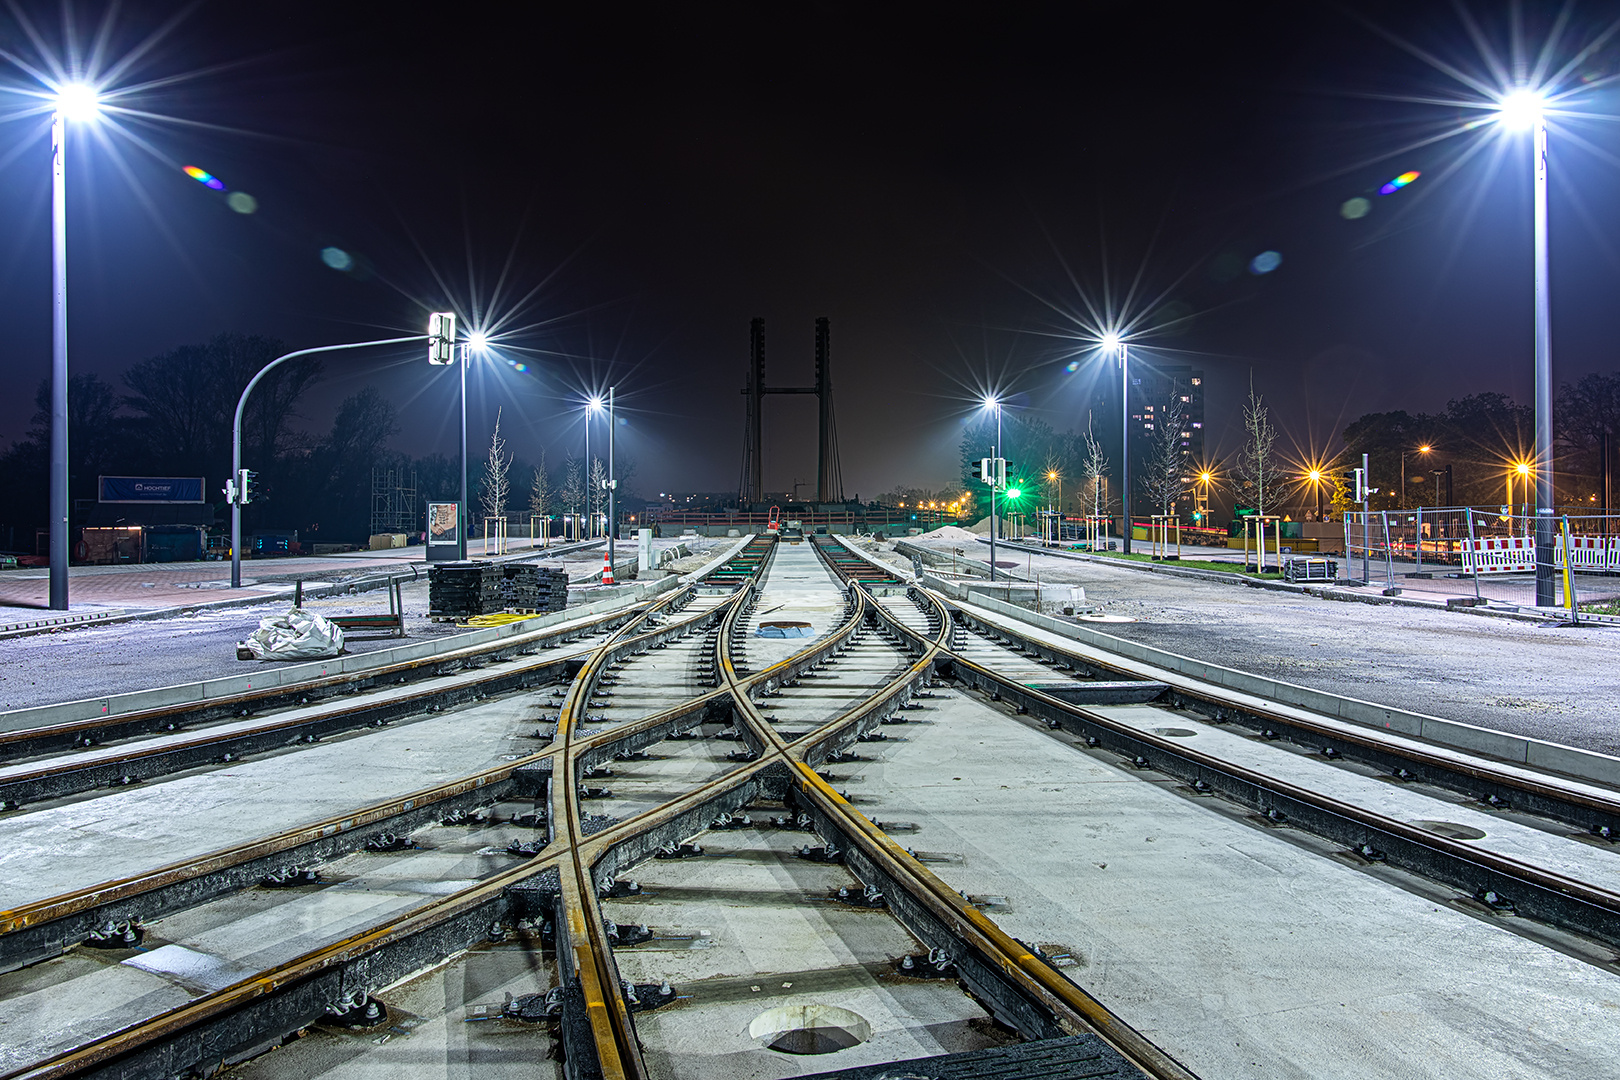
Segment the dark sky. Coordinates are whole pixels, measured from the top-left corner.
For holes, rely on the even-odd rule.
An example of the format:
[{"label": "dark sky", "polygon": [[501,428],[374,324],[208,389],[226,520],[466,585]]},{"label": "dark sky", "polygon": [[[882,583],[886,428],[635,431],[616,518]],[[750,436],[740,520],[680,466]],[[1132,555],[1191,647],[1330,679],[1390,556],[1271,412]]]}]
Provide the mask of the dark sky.
[{"label": "dark sky", "polygon": [[[1050,6],[204,4],[179,20],[122,81],[189,76],[126,102],[179,122],[121,123],[125,133],[76,134],[69,153],[71,366],[113,378],[132,361],[227,330],[274,335],[297,347],[419,331],[427,311],[449,303],[466,313],[496,297],[527,373],[497,363],[473,378],[473,444],[484,442],[497,404],[520,457],[578,451],[580,393],[616,382],[642,491],[735,488],[739,472],[748,319],[768,319],[771,383],[810,382],[814,318],[831,317],[845,491],[871,497],[898,484],[944,484],[956,474],[956,441],[980,387],[996,385],[1061,428],[1083,425],[1100,366],[1049,334],[1066,324],[1042,300],[1071,308],[1136,281],[1159,312],[1193,316],[1134,355],[1205,366],[1211,449],[1232,453],[1250,376],[1299,450],[1329,445],[1344,422],[1372,409],[1440,410],[1448,398],[1488,389],[1530,400],[1531,231],[1528,140],[1483,131],[1402,152],[1421,137],[1457,127],[1459,109],[1398,99],[1459,96],[1465,89],[1376,32],[1378,28],[1480,73],[1488,69],[1456,9],[1440,4],[1229,4],[1071,3]],[[1554,127],[1552,210],[1555,375],[1561,380],[1618,368],[1620,125],[1561,119]],[[43,115],[0,124],[0,306],[9,332],[0,359],[0,444],[21,435],[49,358],[48,139]],[[337,357],[305,410],[310,428],[324,430],[339,399],[371,383],[401,409],[400,450],[452,450],[454,376],[407,349]],[[766,487],[815,478],[814,399],[767,401]],[[133,4],[112,25],[110,54],[125,52],[182,9]],[[1561,58],[1598,32],[1613,7],[1577,4]],[[247,216],[179,171],[198,165],[258,202]],[[1469,7],[1499,55],[1511,56],[1504,5]],[[1526,4],[1525,37],[1538,46],[1556,7]],[[1620,52],[1612,45],[1580,67],[1588,81],[1616,73]],[[57,43],[63,21],[55,5],[24,7]],[[3,48],[32,54],[10,13],[0,12]],[[1377,196],[1379,184],[1410,168],[1424,176],[1397,195]],[[1368,216],[1347,221],[1340,206],[1356,195],[1371,200]],[[1283,256],[1269,275],[1245,269],[1264,250]],[[88,39],[101,11],[80,3],[77,28]],[[322,263],[326,246],[351,254],[347,272]],[[1585,107],[1620,114],[1606,90]]]}]

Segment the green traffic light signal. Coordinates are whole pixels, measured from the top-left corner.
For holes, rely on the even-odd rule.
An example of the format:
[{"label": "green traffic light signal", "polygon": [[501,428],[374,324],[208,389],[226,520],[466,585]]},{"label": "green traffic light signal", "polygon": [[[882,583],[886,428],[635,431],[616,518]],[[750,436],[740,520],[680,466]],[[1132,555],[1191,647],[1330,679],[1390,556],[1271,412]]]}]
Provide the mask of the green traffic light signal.
[{"label": "green traffic light signal", "polygon": [[1017,488],[1009,488],[1006,493],[1006,498],[1015,500],[1021,497],[1022,491]]}]

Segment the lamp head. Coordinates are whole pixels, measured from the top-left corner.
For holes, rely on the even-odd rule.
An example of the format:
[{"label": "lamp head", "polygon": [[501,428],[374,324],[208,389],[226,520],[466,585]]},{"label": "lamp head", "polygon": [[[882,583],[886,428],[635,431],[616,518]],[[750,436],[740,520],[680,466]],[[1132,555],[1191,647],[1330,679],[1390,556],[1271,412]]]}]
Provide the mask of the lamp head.
[{"label": "lamp head", "polygon": [[1321,471],[1314,469],[1309,472],[1308,477],[1313,483],[1321,481]]},{"label": "lamp head", "polygon": [[1000,403],[996,395],[992,394],[986,394],[982,401],[983,408],[992,409],[997,408]]},{"label": "lamp head", "polygon": [[468,346],[473,350],[479,352],[483,352],[487,350],[489,346],[489,339],[487,333],[481,330],[476,330],[469,333],[467,341]]},{"label": "lamp head", "polygon": [[1208,471],[1200,473],[1200,480],[1206,484],[1212,480],[1212,473]]},{"label": "lamp head", "polygon": [[98,93],[93,86],[80,83],[64,83],[56,89],[55,103],[57,112],[67,119],[75,122],[95,120],[99,115],[100,103]]},{"label": "lamp head", "polygon": [[1418,448],[1420,453],[1426,454],[1431,452],[1432,448],[1430,445],[1423,445]]},{"label": "lamp head", "polygon": [[1103,349],[1109,352],[1117,352],[1124,343],[1122,337],[1116,332],[1108,332],[1102,336],[1100,344]]},{"label": "lamp head", "polygon": [[604,400],[598,396],[592,396],[587,401],[588,408],[592,411],[600,411],[604,405]]},{"label": "lamp head", "polygon": [[1516,464],[1516,470],[1521,476],[1528,475],[1530,468],[1529,464],[1526,462],[1520,462]]},{"label": "lamp head", "polygon": [[1513,130],[1528,130],[1541,121],[1545,104],[1544,96],[1538,91],[1528,88],[1520,88],[1502,97],[1498,103],[1498,117],[1503,124]]}]

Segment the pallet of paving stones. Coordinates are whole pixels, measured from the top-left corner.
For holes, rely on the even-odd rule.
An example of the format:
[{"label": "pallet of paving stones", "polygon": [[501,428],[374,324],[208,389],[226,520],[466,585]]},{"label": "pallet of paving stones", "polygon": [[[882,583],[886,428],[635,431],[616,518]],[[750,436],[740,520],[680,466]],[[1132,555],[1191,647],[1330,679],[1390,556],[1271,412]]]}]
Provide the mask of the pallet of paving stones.
[{"label": "pallet of paving stones", "polygon": [[503,567],[502,598],[506,610],[515,612],[538,613],[561,611],[568,605],[568,581],[566,573],[555,568],[521,564],[510,564]]},{"label": "pallet of paving stones", "polygon": [[501,611],[503,607],[502,587],[504,576],[500,564],[481,561],[460,561],[434,564],[429,571],[429,618],[438,621],[460,619]]}]

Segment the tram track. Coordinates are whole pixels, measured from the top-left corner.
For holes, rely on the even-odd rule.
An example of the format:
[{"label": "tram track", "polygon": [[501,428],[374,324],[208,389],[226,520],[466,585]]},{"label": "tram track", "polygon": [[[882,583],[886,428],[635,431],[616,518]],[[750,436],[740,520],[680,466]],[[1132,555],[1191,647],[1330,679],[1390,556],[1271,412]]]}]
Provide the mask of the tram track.
[{"label": "tram track", "polygon": [[[626,982],[615,957],[621,946],[603,899],[626,894],[621,874],[753,807],[783,805],[795,829],[809,827],[857,881],[888,897],[887,910],[919,942],[948,954],[963,988],[998,1022],[1034,1044],[1078,1036],[1095,1039],[1107,1067],[1093,1074],[1188,1079],[1194,1074],[1053,965],[1040,951],[1017,940],[857,808],[830,771],[886,724],[928,701],[940,676],[1116,758],[1123,769],[1171,775],[1197,794],[1279,812],[1270,826],[1299,827],[1345,844],[1377,842],[1379,858],[1442,881],[1500,886],[1517,912],[1605,943],[1620,940],[1620,893],[1446,839],[1213,754],[1205,754],[1109,714],[1110,703],[1157,701],[1185,715],[1209,705],[1186,686],[1152,688],[1140,672],[977,617],[823,537],[811,547],[842,584],[842,609],[803,647],[762,647],[753,631],[777,547],[761,537],[707,578],[625,616],[587,648],[549,659],[570,674],[546,749],[451,783],[169,867],[0,915],[0,970],[72,948],[76,933],[146,910],[185,911],[261,882],[267,876],[344,857],[381,832],[432,829],[435,821],[497,802],[531,806],[533,839],[517,860],[450,894],[428,900],[149,1018],[0,1074],[0,1078],[114,1075],[130,1078],[208,1070],[248,1056],[346,1011],[388,1008],[375,998],[382,988],[480,943],[511,935],[555,951],[557,977],[526,1019],[550,1019],[560,1039],[565,1077],[651,1077],[637,1012],[662,1005],[675,991]],[[1561,786],[1552,778],[1531,778],[1549,799]],[[1065,699],[1066,685],[1088,691],[1087,704]]]}]

